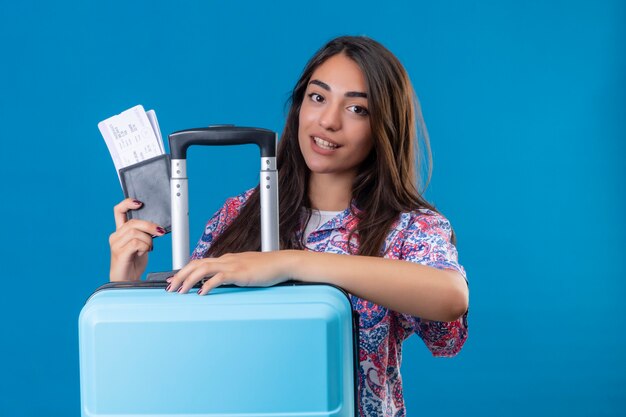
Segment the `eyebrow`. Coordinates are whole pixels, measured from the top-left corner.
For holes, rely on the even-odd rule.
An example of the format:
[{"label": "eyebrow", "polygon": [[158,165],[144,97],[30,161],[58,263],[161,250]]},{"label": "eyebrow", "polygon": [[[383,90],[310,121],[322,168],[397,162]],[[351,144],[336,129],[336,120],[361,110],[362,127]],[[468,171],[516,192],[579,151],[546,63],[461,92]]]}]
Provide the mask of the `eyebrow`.
[{"label": "eyebrow", "polygon": [[[368,98],[367,93],[363,92],[351,91],[349,91],[345,93],[345,97],[351,97],[349,98],[355,97]],[[331,89],[329,85],[319,80],[315,79],[309,82],[309,84],[313,84],[318,86],[325,90],[330,91],[331,91]]]}]

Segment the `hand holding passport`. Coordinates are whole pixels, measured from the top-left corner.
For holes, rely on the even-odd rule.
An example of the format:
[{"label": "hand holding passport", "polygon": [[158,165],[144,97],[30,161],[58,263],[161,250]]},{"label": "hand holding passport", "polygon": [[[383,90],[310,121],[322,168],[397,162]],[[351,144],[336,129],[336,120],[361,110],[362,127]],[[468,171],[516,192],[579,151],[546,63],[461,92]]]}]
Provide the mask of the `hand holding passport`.
[{"label": "hand holding passport", "polygon": [[162,138],[154,110],[145,111],[141,104],[100,122],[98,126],[106,143],[114,163],[125,197],[140,200],[143,204],[140,209],[128,211],[126,216],[129,220],[135,218],[149,221],[158,224],[169,233],[171,229],[170,173],[169,155],[165,154]]}]

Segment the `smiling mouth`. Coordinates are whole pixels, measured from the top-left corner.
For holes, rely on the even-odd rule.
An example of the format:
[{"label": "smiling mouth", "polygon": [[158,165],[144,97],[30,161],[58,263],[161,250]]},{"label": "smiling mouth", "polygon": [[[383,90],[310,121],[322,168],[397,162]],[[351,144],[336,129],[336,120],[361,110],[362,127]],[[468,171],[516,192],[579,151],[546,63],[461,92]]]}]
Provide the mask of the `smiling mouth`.
[{"label": "smiling mouth", "polygon": [[328,150],[333,150],[339,148],[339,145],[334,144],[318,137],[314,136],[312,138],[316,145],[323,149]]}]

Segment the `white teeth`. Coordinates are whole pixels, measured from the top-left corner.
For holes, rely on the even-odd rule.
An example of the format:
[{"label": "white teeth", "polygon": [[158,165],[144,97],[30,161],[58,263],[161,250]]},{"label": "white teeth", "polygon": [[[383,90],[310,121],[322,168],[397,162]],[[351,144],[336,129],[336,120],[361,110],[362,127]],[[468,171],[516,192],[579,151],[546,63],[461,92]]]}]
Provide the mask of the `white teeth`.
[{"label": "white teeth", "polygon": [[317,137],[313,137],[313,139],[317,145],[323,149],[331,150],[334,149],[338,148],[338,145],[333,144],[329,142]]}]

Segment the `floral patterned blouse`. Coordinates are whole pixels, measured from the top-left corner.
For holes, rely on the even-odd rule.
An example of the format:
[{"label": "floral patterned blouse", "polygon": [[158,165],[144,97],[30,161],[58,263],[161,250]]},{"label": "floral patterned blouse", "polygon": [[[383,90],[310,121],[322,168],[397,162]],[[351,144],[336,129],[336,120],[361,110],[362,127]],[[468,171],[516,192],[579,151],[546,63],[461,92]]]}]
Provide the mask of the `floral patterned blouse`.
[{"label": "floral patterned blouse", "polygon": [[[359,313],[360,336],[359,357],[360,362],[358,386],[359,412],[361,417],[388,416],[400,417],[406,415],[400,369],[402,350],[402,342],[415,332],[420,337],[434,356],[452,357],[459,352],[468,336],[467,313],[454,322],[429,321],[405,314],[401,314],[355,296],[351,295],[352,308]],[[386,239],[383,252],[385,258],[405,260],[441,269],[451,269],[459,272],[465,277],[465,272],[458,262],[456,248],[451,242],[451,225],[445,217],[430,210],[422,209],[401,214]],[[358,249],[358,237],[355,233],[348,242],[349,232],[357,226],[358,218],[352,213],[359,213],[358,208],[353,205],[329,221],[323,224],[310,234],[306,242],[306,250],[349,255],[348,245],[352,248],[352,254]],[[235,219],[251,194],[252,189],[238,196],[228,199],[223,206],[209,221],[192,255],[192,259],[202,258],[220,233]],[[303,230],[295,237],[301,240]]]}]

